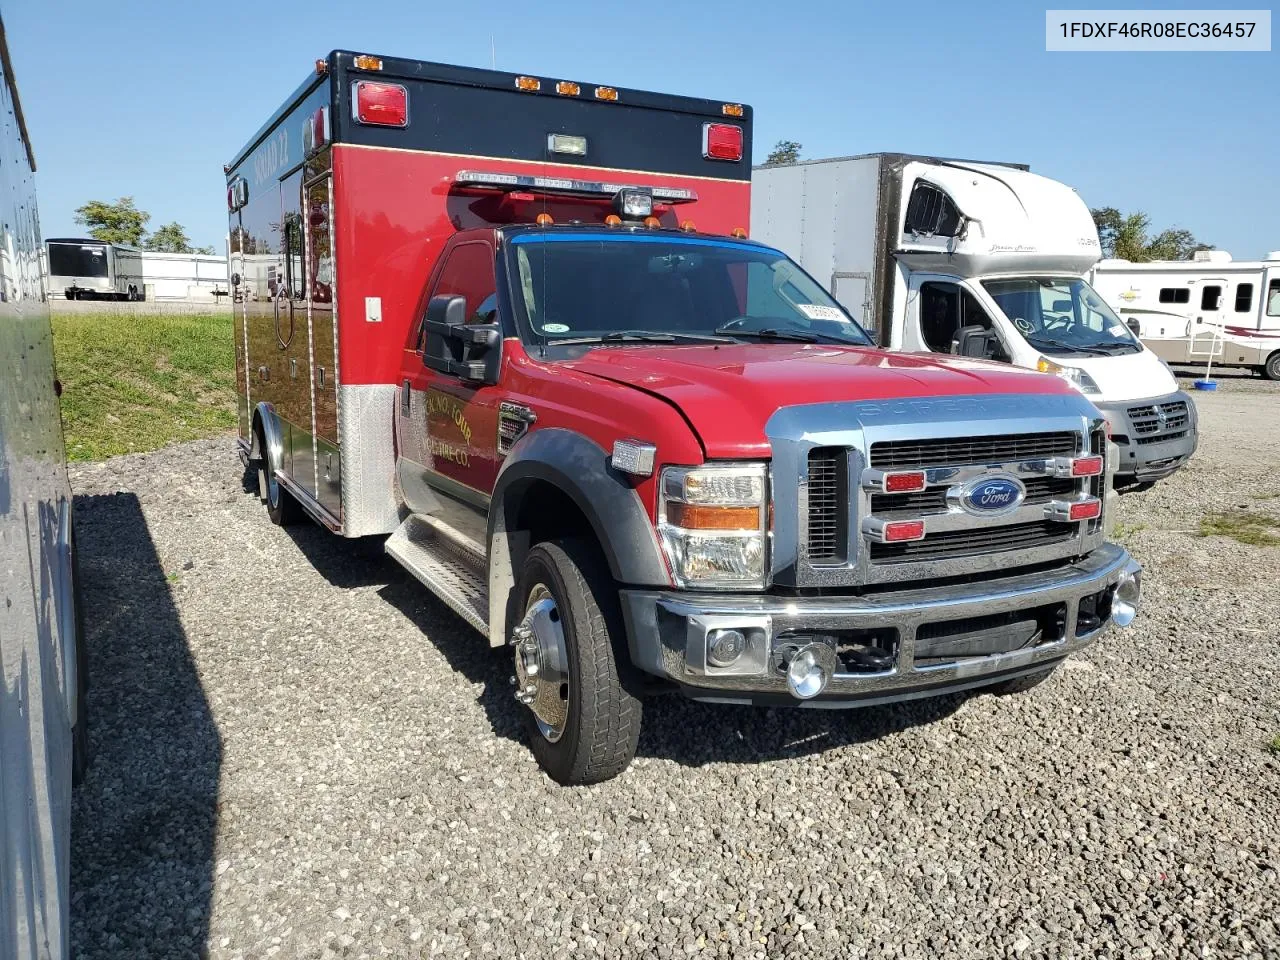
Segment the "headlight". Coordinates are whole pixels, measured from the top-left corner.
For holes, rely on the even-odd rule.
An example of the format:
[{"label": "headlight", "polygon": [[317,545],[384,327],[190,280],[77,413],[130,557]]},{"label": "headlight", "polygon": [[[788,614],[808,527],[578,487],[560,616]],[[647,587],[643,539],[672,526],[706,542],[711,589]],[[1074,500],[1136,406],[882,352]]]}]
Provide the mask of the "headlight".
[{"label": "headlight", "polygon": [[717,589],[763,589],[767,586],[768,552],[768,468],[764,463],[735,463],[693,467],[667,467],[661,473],[658,518],[659,535],[677,586]]},{"label": "headlight", "polygon": [[1101,393],[1099,387],[1089,374],[1081,368],[1061,365],[1041,356],[1037,363],[1037,371],[1056,374],[1074,385],[1078,390],[1087,395],[1096,395]]}]

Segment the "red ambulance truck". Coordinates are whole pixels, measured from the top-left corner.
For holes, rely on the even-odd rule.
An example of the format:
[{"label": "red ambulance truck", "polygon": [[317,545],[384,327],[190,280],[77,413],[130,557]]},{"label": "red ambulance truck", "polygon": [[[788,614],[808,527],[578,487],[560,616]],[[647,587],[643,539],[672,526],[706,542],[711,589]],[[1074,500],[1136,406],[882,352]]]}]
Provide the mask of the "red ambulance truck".
[{"label": "red ambulance truck", "polygon": [[[1106,433],[1099,412],[1060,379],[967,359],[883,354],[824,289],[779,251],[748,240],[751,108],[737,103],[334,51],[226,167],[242,455],[275,524],[308,517],[344,537],[385,536],[388,552],[492,646],[508,648],[534,755],[560,783],[595,782],[621,773],[635,752],[644,696],[665,688],[705,701],[838,707],[882,703],[977,687],[1019,690],[1045,678],[1068,654],[1137,615],[1141,568],[1105,535]],[[983,330],[960,331],[980,353]]]}]

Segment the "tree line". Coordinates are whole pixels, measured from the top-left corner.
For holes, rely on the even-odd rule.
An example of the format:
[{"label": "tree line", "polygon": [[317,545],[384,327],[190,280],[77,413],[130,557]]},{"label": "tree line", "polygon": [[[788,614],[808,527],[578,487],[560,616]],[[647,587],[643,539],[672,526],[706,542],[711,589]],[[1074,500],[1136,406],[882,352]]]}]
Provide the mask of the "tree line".
[{"label": "tree line", "polygon": [[75,222],[85,226],[92,237],[107,243],[138,247],[152,251],[214,255],[216,250],[211,246],[194,247],[191,243],[183,226],[175,221],[161,226],[148,235],[145,226],[151,219],[150,214],[137,208],[132,197],[124,196],[111,203],[92,199],[75,210]]},{"label": "tree line", "polygon": [[[1197,251],[1215,249],[1212,245],[1201,242],[1188,230],[1178,227],[1167,228],[1152,234],[1150,215],[1140,211],[1125,214],[1113,207],[1090,208],[1104,257],[1140,262],[1159,260],[1190,260]],[[764,165],[768,167],[799,163],[802,145],[796,141],[780,140],[768,155]]]}]

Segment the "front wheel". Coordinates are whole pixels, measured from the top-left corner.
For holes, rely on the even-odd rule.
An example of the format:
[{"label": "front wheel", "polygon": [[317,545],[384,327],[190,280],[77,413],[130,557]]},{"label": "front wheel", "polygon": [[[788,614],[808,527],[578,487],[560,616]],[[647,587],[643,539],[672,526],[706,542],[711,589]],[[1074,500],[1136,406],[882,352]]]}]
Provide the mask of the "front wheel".
[{"label": "front wheel", "polygon": [[521,617],[513,630],[516,699],[527,707],[526,722],[535,758],[548,775],[563,785],[581,785],[609,780],[625,770],[636,752],[641,720],[641,703],[620,680],[629,667],[615,584],[602,572],[603,558],[581,541],[567,540],[541,543],[531,550],[524,564],[519,592]]},{"label": "front wheel", "polygon": [[1280,381],[1280,351],[1276,351],[1267,360],[1263,370],[1264,376],[1273,381]]}]

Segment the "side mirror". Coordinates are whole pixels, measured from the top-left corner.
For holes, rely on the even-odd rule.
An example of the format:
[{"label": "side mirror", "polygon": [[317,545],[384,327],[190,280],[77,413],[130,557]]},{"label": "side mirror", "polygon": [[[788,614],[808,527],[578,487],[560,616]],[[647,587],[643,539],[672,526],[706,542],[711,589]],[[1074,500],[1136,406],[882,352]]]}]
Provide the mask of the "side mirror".
[{"label": "side mirror", "polygon": [[1136,318],[1129,318],[1125,323],[1134,336],[1141,337],[1141,328],[1140,321]]},{"label": "side mirror", "polygon": [[502,333],[499,324],[466,324],[466,301],[464,297],[443,295],[432,297],[428,304],[425,323],[426,340],[423,353],[423,365],[440,372],[457,376],[466,381],[494,384],[498,382],[501,354]]},{"label": "side mirror", "polygon": [[230,279],[231,285],[236,286],[240,285],[241,279],[239,273],[232,273]]},{"label": "side mirror", "polygon": [[994,332],[980,325],[971,325],[959,328],[952,343],[952,353],[959,356],[982,359],[993,359],[997,356],[998,348],[998,340]]}]

